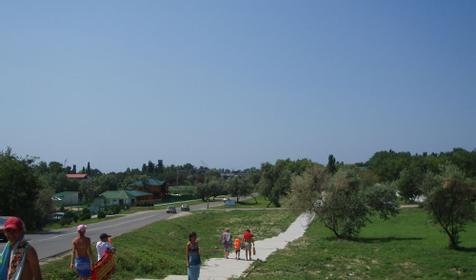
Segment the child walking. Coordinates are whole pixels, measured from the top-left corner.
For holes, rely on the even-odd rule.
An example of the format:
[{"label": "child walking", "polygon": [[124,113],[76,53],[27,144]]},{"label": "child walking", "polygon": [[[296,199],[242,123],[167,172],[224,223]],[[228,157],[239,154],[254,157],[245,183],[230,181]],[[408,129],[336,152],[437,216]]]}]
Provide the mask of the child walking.
[{"label": "child walking", "polygon": [[239,260],[240,258],[241,242],[240,238],[238,236],[234,241],[235,257],[235,259]]}]

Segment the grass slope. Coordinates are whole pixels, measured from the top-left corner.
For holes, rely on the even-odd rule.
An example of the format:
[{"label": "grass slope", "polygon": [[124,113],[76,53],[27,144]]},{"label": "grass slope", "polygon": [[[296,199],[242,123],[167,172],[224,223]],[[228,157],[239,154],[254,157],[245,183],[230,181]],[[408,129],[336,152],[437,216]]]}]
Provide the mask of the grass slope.
[{"label": "grass slope", "polygon": [[424,211],[420,209],[403,209],[398,217],[386,221],[377,219],[362,231],[359,239],[355,241],[336,240],[329,230],[325,229],[320,223],[314,222],[306,233],[304,237],[292,243],[286,248],[275,253],[265,263],[257,263],[247,279],[257,280],[272,279],[417,279],[476,279],[476,223],[468,226],[462,236],[463,245],[467,249],[462,251],[452,251],[447,248],[447,239],[437,226],[433,225]]},{"label": "grass slope", "polygon": [[[114,239],[113,244],[117,249],[117,272],[112,279],[132,279],[136,277],[149,278],[162,278],[170,274],[186,274],[184,250],[189,231],[196,231],[199,236],[202,258],[222,257],[222,248],[219,242],[220,235],[224,227],[230,227],[233,234],[241,234],[246,228],[250,228],[256,235],[258,240],[274,236],[285,230],[296,217],[296,215],[286,211],[236,211],[230,212],[204,211],[197,212],[192,215],[171,220],[158,222],[131,233],[125,234]],[[60,260],[46,264],[42,268],[44,279],[54,280],[78,279],[68,267],[70,257],[66,257]]]}]

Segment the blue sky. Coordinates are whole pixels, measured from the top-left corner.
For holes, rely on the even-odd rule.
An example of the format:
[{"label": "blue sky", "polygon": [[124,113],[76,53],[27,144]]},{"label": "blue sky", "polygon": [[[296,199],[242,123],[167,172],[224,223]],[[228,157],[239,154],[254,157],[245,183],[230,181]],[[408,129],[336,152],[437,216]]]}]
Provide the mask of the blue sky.
[{"label": "blue sky", "polygon": [[228,168],[245,168],[281,158],[309,158],[324,164],[331,153],[344,162],[366,161],[375,151],[386,149],[416,152],[446,151],[456,147],[476,149],[476,1],[303,1],[144,1],[13,1],[0,4],[0,150],[10,145],[17,154],[38,156],[43,160],[55,160],[81,166],[91,161],[92,166],[107,171],[119,171],[129,167],[139,167],[144,161],[162,159],[166,164],[187,163]]}]

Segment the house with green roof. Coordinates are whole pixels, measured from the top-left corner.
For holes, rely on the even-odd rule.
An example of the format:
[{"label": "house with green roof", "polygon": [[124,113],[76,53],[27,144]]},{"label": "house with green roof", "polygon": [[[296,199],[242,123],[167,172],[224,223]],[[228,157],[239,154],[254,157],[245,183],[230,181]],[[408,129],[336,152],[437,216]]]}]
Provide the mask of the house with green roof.
[{"label": "house with green roof", "polygon": [[91,206],[93,208],[98,208],[96,209],[112,206],[118,205],[121,206],[132,206],[133,202],[131,198],[126,191],[122,190],[117,190],[119,191],[107,191],[100,194],[93,202]]},{"label": "house with green roof", "polygon": [[137,205],[140,206],[144,206],[153,205],[154,201],[153,194],[151,193],[135,190],[119,190],[115,191],[107,191],[100,194],[93,202],[90,207],[92,212],[97,212],[99,209],[117,205],[122,207],[127,206],[133,206]]},{"label": "house with green roof", "polygon": [[152,193],[145,192],[136,190],[126,190],[127,194],[131,197],[133,206],[134,205],[141,206],[147,206],[154,205],[155,200]]},{"label": "house with green roof", "polygon": [[156,201],[161,199],[165,199],[168,195],[168,187],[165,181],[160,180],[153,178],[147,178],[149,179],[142,180],[138,180],[134,182],[130,185],[129,186],[130,189],[135,189],[146,192],[150,193],[153,195],[153,199]]}]

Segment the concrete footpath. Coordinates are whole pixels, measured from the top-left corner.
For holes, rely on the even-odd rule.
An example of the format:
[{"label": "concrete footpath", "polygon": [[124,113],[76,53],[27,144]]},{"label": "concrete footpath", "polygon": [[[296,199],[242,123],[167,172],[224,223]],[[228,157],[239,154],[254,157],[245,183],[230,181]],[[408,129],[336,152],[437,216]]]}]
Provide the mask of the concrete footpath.
[{"label": "concrete footpath", "polygon": [[[266,260],[268,256],[277,250],[285,248],[287,244],[303,236],[308,226],[314,217],[312,214],[301,214],[289,227],[288,229],[277,236],[255,242],[256,248],[256,254],[252,259]],[[230,254],[231,259],[217,258],[210,259],[201,267],[200,276],[200,280],[221,280],[236,277],[240,277],[251,265],[254,261],[236,260],[234,258],[234,253]],[[170,275],[163,280],[188,280],[187,276],[183,275]],[[242,249],[241,258],[245,257],[244,251]]]}]

